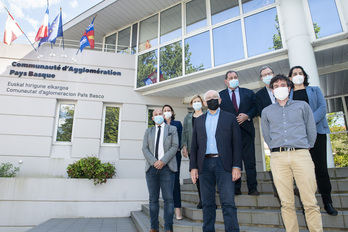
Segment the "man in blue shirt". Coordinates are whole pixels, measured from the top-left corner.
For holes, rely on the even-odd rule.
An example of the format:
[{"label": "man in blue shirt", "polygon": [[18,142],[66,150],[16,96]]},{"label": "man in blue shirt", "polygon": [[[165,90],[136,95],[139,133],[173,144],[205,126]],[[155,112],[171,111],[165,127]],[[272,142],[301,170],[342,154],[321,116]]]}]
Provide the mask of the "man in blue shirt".
[{"label": "man in blue shirt", "polygon": [[215,193],[215,182],[218,187],[223,214],[225,227],[225,231],[230,232],[239,231],[237,215],[237,211],[234,200],[234,193],[235,183],[241,176],[242,157],[241,136],[240,129],[236,117],[231,113],[221,110],[219,107],[221,100],[218,92],[211,90],[204,94],[204,104],[208,109],[207,113],[196,119],[193,131],[191,149],[190,164],[191,178],[194,184],[199,177],[203,212],[203,231],[215,231],[214,225],[216,216]]}]

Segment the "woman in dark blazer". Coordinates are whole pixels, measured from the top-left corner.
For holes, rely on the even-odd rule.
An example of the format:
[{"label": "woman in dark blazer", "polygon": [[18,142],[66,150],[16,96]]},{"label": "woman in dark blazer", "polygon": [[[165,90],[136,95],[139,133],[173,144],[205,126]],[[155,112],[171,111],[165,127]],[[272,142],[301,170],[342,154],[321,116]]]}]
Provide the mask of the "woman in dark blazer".
[{"label": "woman in dark blazer", "polygon": [[313,86],[309,86],[308,78],[307,74],[301,66],[295,66],[291,68],[289,74],[289,78],[293,83],[293,87],[290,93],[290,99],[306,101],[310,106],[313,112],[316,124],[317,134],[317,138],[314,147],[310,151],[311,156],[313,161],[315,165],[315,171],[318,188],[323,200],[324,208],[327,213],[333,216],[335,216],[339,213],[333,208],[331,196],[331,185],[327,167],[327,141],[326,134],[329,134],[330,132],[328,124],[326,117],[326,102],[324,97],[319,87]]},{"label": "woman in dark blazer", "polygon": [[180,150],[181,146],[181,143],[182,125],[180,121],[175,121],[175,114],[173,108],[169,105],[165,105],[162,107],[163,115],[164,113],[165,122],[169,125],[175,126],[177,129],[179,140],[179,148],[176,154],[177,166],[177,172],[175,172],[174,190],[173,194],[175,213],[177,221],[182,219],[181,208],[181,203],[180,182],[180,174],[181,154]]},{"label": "woman in dark blazer", "polygon": [[[192,133],[195,120],[204,113],[202,109],[203,104],[203,100],[202,99],[199,95],[196,95],[192,97],[190,102],[190,106],[194,108],[194,112],[191,112],[186,115],[184,119],[181,144],[183,156],[187,158],[190,154],[192,138]],[[200,192],[199,181],[197,181],[197,187],[199,195],[199,203],[197,206],[198,209],[202,209],[201,196]]]}]

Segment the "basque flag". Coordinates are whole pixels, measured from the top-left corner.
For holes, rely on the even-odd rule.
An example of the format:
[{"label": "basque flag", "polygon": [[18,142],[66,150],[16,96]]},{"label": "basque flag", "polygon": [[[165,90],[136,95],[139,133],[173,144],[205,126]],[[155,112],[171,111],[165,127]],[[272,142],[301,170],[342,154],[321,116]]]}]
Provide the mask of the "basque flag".
[{"label": "basque flag", "polygon": [[90,25],[87,27],[85,32],[82,37],[80,41],[80,50],[82,53],[83,49],[87,46],[90,46],[91,50],[92,48],[93,50],[95,41],[94,38],[94,21],[95,17],[94,17]]},{"label": "basque flag", "polygon": [[47,0],[47,8],[45,13],[44,18],[40,27],[35,38],[35,42],[36,42],[43,38],[48,36],[48,26],[49,10],[49,4]]}]

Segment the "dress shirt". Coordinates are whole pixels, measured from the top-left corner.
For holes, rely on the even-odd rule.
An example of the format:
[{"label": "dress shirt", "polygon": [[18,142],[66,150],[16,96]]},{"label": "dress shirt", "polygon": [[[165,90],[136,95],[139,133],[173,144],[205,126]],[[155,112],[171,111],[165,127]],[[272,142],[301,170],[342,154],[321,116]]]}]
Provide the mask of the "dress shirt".
[{"label": "dress shirt", "polygon": [[[236,100],[238,108],[239,110],[240,106],[240,100],[239,87],[238,87],[233,91],[235,92]],[[229,87],[228,89],[230,98],[232,101],[232,91]]]},{"label": "dress shirt", "polygon": [[[159,126],[161,126],[161,130],[159,142],[158,151],[158,160],[162,160],[160,159],[164,156],[163,139],[164,129],[166,125],[167,124],[163,123]],[[156,147],[156,143],[158,130],[158,126],[156,123],[156,127],[155,142],[154,147]]]},{"label": "dress shirt", "polygon": [[311,148],[313,147],[316,140],[316,126],[311,108],[308,104],[302,101],[296,101],[289,99],[284,106],[280,106],[278,102],[267,107],[262,112],[261,125],[264,138],[270,149],[278,147]]},{"label": "dress shirt", "polygon": [[272,93],[271,89],[266,86],[266,89],[268,93],[272,103],[273,105],[276,101],[276,100],[273,93]]},{"label": "dress shirt", "polygon": [[218,154],[217,146],[215,137],[218,121],[220,113],[220,109],[219,107],[214,115],[212,115],[209,111],[208,109],[207,114],[207,115],[205,123],[206,128],[207,140],[207,145],[206,154]]}]

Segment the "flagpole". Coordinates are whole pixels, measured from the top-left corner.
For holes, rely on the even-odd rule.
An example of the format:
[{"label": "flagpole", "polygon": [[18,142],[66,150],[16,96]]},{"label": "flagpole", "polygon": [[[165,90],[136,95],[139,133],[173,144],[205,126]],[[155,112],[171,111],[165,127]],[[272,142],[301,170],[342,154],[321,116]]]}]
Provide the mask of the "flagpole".
[{"label": "flagpole", "polygon": [[[36,52],[37,50],[36,49],[27,36],[18,24],[17,21],[16,23],[18,27],[27,39],[34,49]],[[6,7],[2,1],[3,6],[8,13],[12,18],[13,19],[14,19],[12,15],[11,15],[9,11]]]},{"label": "flagpole", "polygon": [[[63,46],[63,50],[65,50],[64,45],[64,33],[62,34]],[[62,17],[62,9],[60,6],[60,17]]]}]

